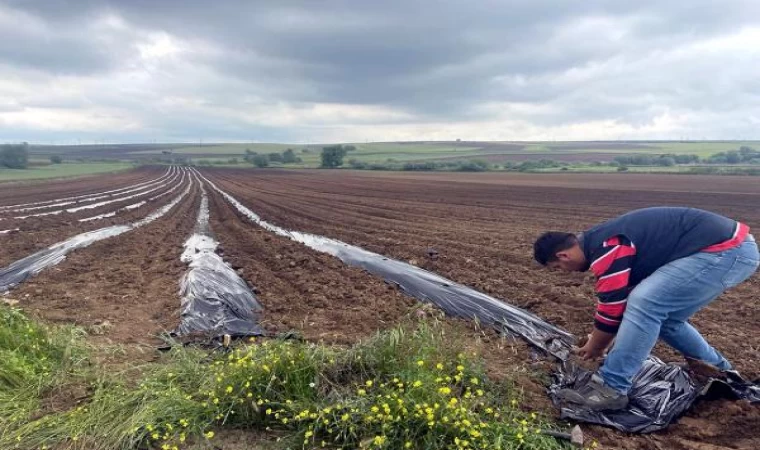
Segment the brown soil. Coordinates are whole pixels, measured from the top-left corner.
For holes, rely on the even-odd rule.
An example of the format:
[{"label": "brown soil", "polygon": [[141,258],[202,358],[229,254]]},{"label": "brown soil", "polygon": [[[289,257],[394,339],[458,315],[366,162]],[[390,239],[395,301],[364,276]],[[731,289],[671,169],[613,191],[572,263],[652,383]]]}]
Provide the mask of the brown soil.
[{"label": "brown soil", "polygon": [[152,166],[129,171],[80,177],[68,179],[8,182],[0,184],[0,206],[43,201],[71,196],[75,196],[116,189],[157,178],[167,171],[166,167]]},{"label": "brown soil", "polygon": [[163,218],[141,228],[104,241],[97,242],[86,248],[70,253],[64,262],[43,272],[26,282],[10,293],[11,297],[19,300],[19,306],[51,322],[72,323],[93,328],[99,332],[92,338],[115,342],[154,345],[158,343],[156,337],[159,333],[173,329],[177,323],[179,312],[178,283],[186,266],[179,260],[184,242],[193,230],[200,198],[197,183],[185,199],[171,210]]},{"label": "brown soil", "polygon": [[[0,223],[0,229],[18,229],[19,231],[0,235],[0,244],[4,250],[0,254],[0,267],[4,267],[13,262],[23,257],[80,233],[118,224],[126,224],[145,216],[154,210],[169,202],[182,191],[189,181],[186,176],[184,184],[169,194],[147,203],[141,207],[126,211],[119,211],[116,216],[85,222],[78,220],[117,210],[122,207],[139,202],[160,194],[172,188],[179,181],[179,177],[169,185],[160,189],[128,200],[116,202],[96,208],[83,210],[78,212],[22,219],[12,219],[13,215],[22,215],[27,213],[5,213],[0,210],[0,217],[4,218]],[[91,184],[98,183],[103,187],[107,177],[89,179]],[[28,213],[46,212],[45,209]],[[155,176],[151,176],[146,179],[151,180]]]},{"label": "brown soil", "polygon": [[[335,237],[379,253],[406,260],[530,310],[580,336],[589,331],[594,302],[592,285],[586,277],[544,271],[531,261],[531,244],[537,233],[547,229],[577,230],[626,210],[649,205],[676,204],[697,206],[721,212],[760,228],[760,184],[754,178],[634,175],[393,174],[339,171],[265,171],[204,169],[204,174],[266,219],[289,228]],[[128,344],[128,358],[151,357],[159,332],[172,329],[178,321],[178,282],[186,267],[179,259],[183,243],[193,230],[200,195],[197,187],[165,217],[145,227],[72,253],[66,261],[28,281],[9,295],[19,306],[47,320],[89,326],[95,340]],[[299,330],[307,339],[348,344],[396,324],[416,305],[374,276],[263,230],[238,215],[219,195],[210,195],[211,227],[221,244],[226,259],[255,287],[264,308],[263,323],[269,331]],[[760,423],[759,409],[736,401],[702,402],[668,430],[648,436],[631,436],[600,427],[583,427],[606,448],[645,449],[691,449],[758,448],[760,444],[755,431]],[[760,316],[760,277],[755,277],[698,314],[694,322],[747,376],[760,376],[756,325]],[[501,337],[488,330],[476,330],[472,324],[450,320],[446,332],[480,354],[491,377],[516,379],[524,393],[526,406],[554,414],[541,382],[550,368],[531,358],[531,349],[521,341]],[[39,187],[23,201],[36,201],[60,196]],[[13,245],[28,246],[33,234],[11,234]],[[78,189],[104,190],[111,178],[100,177],[100,186],[84,183]],[[656,353],[671,361],[678,356],[659,347]],[[162,170],[139,172],[143,180],[159,175]],[[430,261],[427,248],[437,249],[441,257]],[[59,234],[83,231],[76,223]]]},{"label": "brown soil", "polygon": [[[473,175],[441,174],[390,174],[313,171],[207,171],[212,180],[267,220],[287,228],[334,237],[392,257],[407,260],[532,311],[580,336],[589,332],[594,302],[592,283],[584,276],[549,272],[538,267],[531,261],[531,244],[536,235],[547,229],[578,230],[630,209],[655,205],[688,205],[714,210],[754,225],[760,225],[760,185],[753,178],[629,175],[512,176],[499,174]],[[611,448],[690,448],[691,441],[727,448],[742,448],[760,443],[748,423],[760,424],[760,410],[721,400],[696,406],[683,420],[666,431],[649,436],[629,436],[594,426],[590,430]],[[743,373],[753,379],[760,375],[756,324],[760,316],[760,277],[756,276],[699,313],[693,321],[711,342],[727,355]],[[667,360],[681,360],[672,351],[658,347],[655,353]],[[429,260],[425,252],[432,246],[441,256],[435,261]]]},{"label": "brown soil", "polygon": [[416,301],[403,295],[394,288],[358,269],[347,267],[335,258],[315,252],[291,240],[277,236],[239,217],[225,200],[216,193],[210,197],[211,226],[224,250],[225,259],[242,271],[244,277],[259,293],[259,299],[265,309],[263,325],[271,331],[276,332],[298,329],[307,339],[341,343],[350,343],[392,326],[415,305]]}]

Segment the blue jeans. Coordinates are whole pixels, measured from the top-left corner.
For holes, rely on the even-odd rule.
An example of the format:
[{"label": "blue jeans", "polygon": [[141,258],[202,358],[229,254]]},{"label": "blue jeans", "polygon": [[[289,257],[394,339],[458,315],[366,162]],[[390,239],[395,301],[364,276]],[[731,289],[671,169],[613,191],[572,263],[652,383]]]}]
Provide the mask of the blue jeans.
[{"label": "blue jeans", "polygon": [[760,259],[756,242],[751,235],[740,246],[718,253],[701,252],[666,264],[645,279],[631,291],[625,313],[614,344],[599,372],[606,385],[622,393],[627,393],[631,386],[632,379],[638,372],[659,338],[685,356],[703,361],[723,370],[732,369],[731,364],[711,346],[687,320],[727,289],[734,287],[747,279],[757,270]]}]

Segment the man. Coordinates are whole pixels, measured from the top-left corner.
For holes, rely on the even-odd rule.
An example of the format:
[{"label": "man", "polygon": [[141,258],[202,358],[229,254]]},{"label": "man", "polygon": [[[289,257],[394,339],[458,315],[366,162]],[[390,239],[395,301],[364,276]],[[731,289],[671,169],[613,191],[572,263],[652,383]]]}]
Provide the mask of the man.
[{"label": "man", "polygon": [[578,235],[561,232],[548,232],[539,237],[534,245],[534,258],[543,265],[567,271],[592,271],[597,278],[596,288],[598,299],[593,331],[586,344],[574,351],[585,360],[601,357],[614,338],[614,343],[598,372],[594,374],[588,384],[576,390],[566,389],[559,393],[564,400],[598,410],[614,410],[626,407],[631,383],[659,338],[691,360],[725,371],[732,368],[731,364],[703,338],[688,321],[691,316],[718,297],[722,292],[743,282],[757,270],[759,262],[758,247],[747,225],[711,212],[693,208],[671,207],[656,207],[633,211],[598,225]]}]

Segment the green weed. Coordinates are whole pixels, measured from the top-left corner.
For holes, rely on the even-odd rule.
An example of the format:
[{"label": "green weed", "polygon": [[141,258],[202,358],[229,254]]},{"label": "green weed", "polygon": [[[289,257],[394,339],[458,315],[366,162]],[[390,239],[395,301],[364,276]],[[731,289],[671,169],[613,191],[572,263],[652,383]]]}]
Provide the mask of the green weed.
[{"label": "green weed", "polygon": [[[215,435],[229,428],[276,431],[284,446],[308,448],[402,448],[426,449],[465,448],[561,449],[563,444],[538,432],[549,425],[546,420],[521,408],[519,392],[507,382],[489,380],[475,357],[465,353],[459,344],[445,336],[441,325],[435,322],[423,322],[386,331],[348,349],[295,341],[251,339],[224,353],[177,347],[159,361],[120,373],[101,373],[91,384],[89,401],[59,413],[32,414],[43,392],[33,387],[25,405],[17,406],[25,413],[1,424],[0,448],[38,449],[43,448],[119,449],[149,448],[174,449],[213,444]],[[28,389],[30,378],[19,374],[37,374],[38,387],[49,383],[50,374],[66,372],[66,359],[77,361],[73,347],[12,310],[14,328],[27,330],[31,345],[3,339],[3,349],[15,347],[21,356],[14,361],[22,361],[1,392],[8,394]]]}]

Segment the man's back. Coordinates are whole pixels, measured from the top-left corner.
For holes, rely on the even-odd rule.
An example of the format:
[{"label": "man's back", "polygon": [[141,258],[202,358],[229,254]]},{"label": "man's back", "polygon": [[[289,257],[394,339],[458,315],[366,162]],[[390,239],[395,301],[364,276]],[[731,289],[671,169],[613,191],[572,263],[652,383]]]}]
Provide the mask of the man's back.
[{"label": "man's back", "polygon": [[654,207],[632,211],[591,228],[583,233],[583,251],[590,264],[598,257],[599,249],[603,248],[607,240],[616,236],[625,236],[635,247],[635,259],[631,268],[630,283],[635,285],[661,267],[670,262],[716,246],[715,251],[720,249],[719,245],[738,237],[744,227],[733,220],[712,212],[694,208],[676,207]]}]

